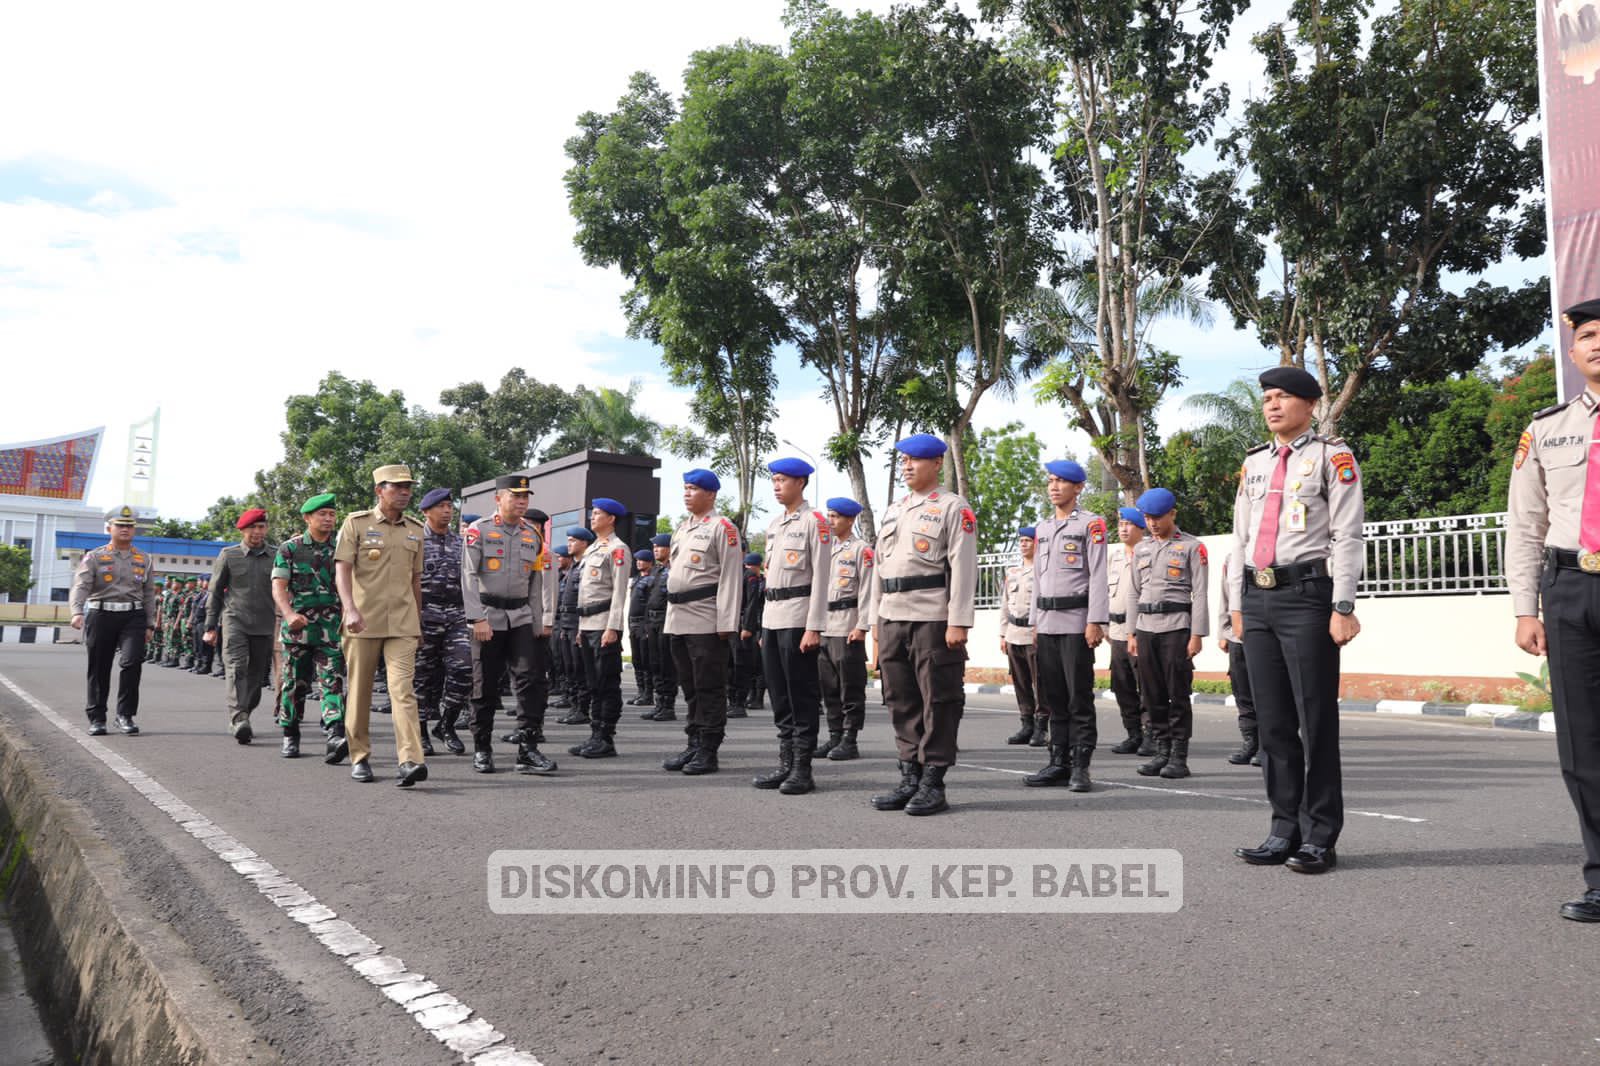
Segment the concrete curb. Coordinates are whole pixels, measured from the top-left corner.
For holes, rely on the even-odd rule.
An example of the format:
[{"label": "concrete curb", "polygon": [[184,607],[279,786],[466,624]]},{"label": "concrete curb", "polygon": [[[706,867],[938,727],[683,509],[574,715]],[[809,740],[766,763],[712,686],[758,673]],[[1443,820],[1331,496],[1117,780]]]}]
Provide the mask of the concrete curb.
[{"label": "concrete curb", "polygon": [[213,990],[213,980],[177,936],[126,883],[118,851],[94,831],[83,808],[54,789],[38,752],[0,715],[0,893],[15,917],[14,931],[32,986],[50,1025],[69,1040],[76,1062],[90,1064],[153,1063],[205,1066],[280,1061],[237,1015],[238,1008]]}]

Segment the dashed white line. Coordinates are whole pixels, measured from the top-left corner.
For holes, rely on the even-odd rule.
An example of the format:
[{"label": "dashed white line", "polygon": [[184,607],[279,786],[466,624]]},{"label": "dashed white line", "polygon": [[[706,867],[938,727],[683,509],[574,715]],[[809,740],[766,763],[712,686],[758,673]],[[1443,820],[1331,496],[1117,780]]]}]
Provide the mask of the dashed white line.
[{"label": "dashed white line", "polygon": [[[1096,784],[1108,787],[1144,791],[1168,795],[1190,796],[1269,806],[1269,801],[1263,798],[1242,796],[1166,786],[1158,786],[1097,779]],[[1427,819],[1390,813],[1352,809],[1345,814],[1424,825]],[[989,766],[962,761],[958,764],[964,769],[975,769],[998,773],[1027,776],[1031,771]]]},{"label": "dashed white line", "polygon": [[377,990],[405,1010],[421,1028],[473,1066],[542,1066],[541,1060],[510,1045],[503,1033],[423,974],[413,972],[396,956],[384,954],[382,947],[226,831],[181,800],[153,778],[91,737],[1,673],[0,684],[87,750],[241,876],[252,883],[259,892]]}]

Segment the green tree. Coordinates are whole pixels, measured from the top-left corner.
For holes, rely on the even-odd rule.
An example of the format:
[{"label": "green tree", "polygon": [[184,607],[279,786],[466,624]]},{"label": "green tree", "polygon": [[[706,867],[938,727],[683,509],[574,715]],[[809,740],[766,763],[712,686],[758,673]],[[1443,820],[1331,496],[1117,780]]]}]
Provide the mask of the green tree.
[{"label": "green tree", "polygon": [[230,495],[221,497],[208,507],[206,514],[195,525],[196,533],[202,539],[225,541],[239,541],[242,536],[236,525],[239,516],[251,505],[242,499]]},{"label": "green tree", "polygon": [[187,520],[174,518],[163,518],[157,520],[151,525],[148,535],[158,537],[163,537],[183,539],[206,539],[202,533],[198,524]]},{"label": "green tree", "polygon": [[0,545],[0,593],[4,593],[11,601],[22,601],[34,583],[31,577],[31,552],[28,548],[12,545]]},{"label": "green tree", "polygon": [[1012,422],[998,428],[984,429],[971,439],[968,453],[971,457],[971,495],[968,500],[977,517],[978,551],[983,552],[1001,552],[1014,543],[1016,530],[1021,526],[1035,523],[1051,509],[1043,492],[1042,445],[1034,431],[1024,431],[1022,422]]},{"label": "green tree", "polygon": [[462,383],[441,393],[440,402],[450,408],[460,430],[480,437],[498,473],[523,470],[537,462],[545,444],[573,414],[576,406],[572,396],[556,385],[541,382],[529,376],[523,368],[515,367],[507,371],[493,391],[476,381]]},{"label": "green tree", "polygon": [[1354,438],[1359,444],[1368,520],[1379,521],[1475,513],[1485,509],[1494,455],[1485,424],[1496,390],[1490,382],[1476,375],[1440,382],[1404,386],[1398,411],[1379,432]]},{"label": "green tree", "polygon": [[1534,358],[1523,365],[1511,364],[1484,422],[1492,465],[1488,475],[1483,509],[1489,511],[1505,510],[1517,442],[1536,412],[1556,402],[1558,367],[1548,347],[1541,345]]},{"label": "green tree", "polygon": [[560,432],[546,449],[543,460],[547,461],[577,452],[588,450],[634,455],[649,454],[660,432],[660,426],[634,409],[643,383],[634,379],[625,393],[605,386],[595,391],[580,385],[573,393],[574,409],[561,426]]},{"label": "green tree", "polygon": [[[509,468],[500,460],[506,453],[496,456],[481,433],[471,429],[467,419],[455,414],[435,414],[419,407],[390,415],[383,424],[379,448],[381,455],[398,457],[408,464],[417,482],[417,495],[434,487],[448,488],[457,493],[465,486],[487,481]],[[509,469],[522,469],[523,463]],[[348,509],[355,505],[340,505]]]}]

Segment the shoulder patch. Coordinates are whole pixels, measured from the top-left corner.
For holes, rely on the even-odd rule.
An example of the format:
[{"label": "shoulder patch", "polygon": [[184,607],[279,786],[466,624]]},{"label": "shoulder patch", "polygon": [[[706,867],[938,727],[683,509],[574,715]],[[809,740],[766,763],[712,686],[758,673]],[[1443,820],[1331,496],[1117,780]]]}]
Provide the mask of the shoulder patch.
[{"label": "shoulder patch", "polygon": [[1105,544],[1107,537],[1107,529],[1105,521],[1098,516],[1094,516],[1088,524],[1087,532],[1091,542],[1097,544]]},{"label": "shoulder patch", "polygon": [[1521,469],[1529,454],[1533,440],[1530,426],[1530,430],[1524,430],[1520,436],[1515,449],[1514,469]]},{"label": "shoulder patch", "polygon": [[1566,409],[1573,401],[1570,400],[1563,403],[1556,404],[1545,408],[1535,413],[1532,417],[1535,421],[1554,415]]},{"label": "shoulder patch", "polygon": [[874,559],[874,553],[871,547],[863,549],[861,558],[864,565],[871,565]]},{"label": "shoulder patch", "polygon": [[1246,455],[1252,455],[1265,450],[1270,447],[1270,442],[1263,442],[1248,449]]},{"label": "shoulder patch", "polygon": [[467,527],[465,534],[465,541],[468,546],[475,545],[479,542],[481,536],[481,532],[478,525],[474,524]]},{"label": "shoulder patch", "polygon": [[725,529],[726,543],[730,546],[736,546],[738,543],[738,532],[736,527],[728,518],[724,517],[720,519]]},{"label": "shoulder patch", "polygon": [[1328,461],[1335,471],[1339,482],[1348,484],[1358,482],[1358,476],[1355,461],[1352,453],[1347,450],[1337,452],[1329,457]]},{"label": "shoulder patch", "polygon": [[963,532],[970,534],[975,530],[975,514],[970,507],[963,507],[961,511],[961,520]]},{"label": "shoulder patch", "polygon": [[1196,542],[1195,553],[1201,563],[1208,563],[1208,554],[1204,542]]}]

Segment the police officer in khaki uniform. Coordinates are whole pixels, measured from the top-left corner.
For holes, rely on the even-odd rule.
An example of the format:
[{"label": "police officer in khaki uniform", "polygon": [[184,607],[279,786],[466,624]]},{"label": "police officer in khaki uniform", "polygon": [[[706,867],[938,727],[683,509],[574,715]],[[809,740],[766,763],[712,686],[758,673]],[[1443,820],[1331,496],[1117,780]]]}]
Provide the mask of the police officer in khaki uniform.
[{"label": "police officer in khaki uniform", "polygon": [[911,815],[931,815],[947,809],[945,774],[958,755],[957,733],[964,708],[964,678],[968,633],[974,621],[977,578],[975,516],[965,500],[938,487],[946,443],[930,434],[916,434],[897,443],[907,494],[887,510],[877,545],[871,607],[884,694],[896,737],[901,778],[895,789],[871,798],[877,810],[902,810]]},{"label": "police officer in khaki uniform", "polygon": [[1033,570],[1036,542],[1036,527],[1024,526],[1017,531],[1022,563],[1006,569],[1001,637],[1002,651],[1006,656],[1020,715],[1019,730],[1006,738],[1009,745],[1045,746],[1048,736],[1048,712],[1042,711],[1036,697],[1037,668],[1035,638],[1030,619],[1034,588]]},{"label": "police officer in khaki uniform", "polygon": [[1136,661],[1129,652],[1128,643],[1137,617],[1129,614],[1124,599],[1134,551],[1146,534],[1144,514],[1136,507],[1121,507],[1118,512],[1119,547],[1112,551],[1108,566],[1108,596],[1110,606],[1108,636],[1110,648],[1110,687],[1118,706],[1126,737],[1110,749],[1113,754],[1137,754],[1148,757],[1155,754],[1154,737],[1149,725],[1149,715],[1142,711]]},{"label": "police officer in khaki uniform", "polygon": [[406,789],[427,778],[414,685],[414,663],[421,632],[423,523],[404,512],[412,497],[414,478],[405,464],[390,464],[374,469],[377,507],[349,513],[338,532],[335,549],[336,582],[344,609],[344,649],[347,672],[346,730],[352,762],[352,780],[371,782],[369,729],[374,675],[380,655],[385,663],[397,752],[397,785]]},{"label": "police officer in khaki uniform", "polygon": [[1249,682],[1248,671],[1241,634],[1235,634],[1232,624],[1232,613],[1235,607],[1229,597],[1229,583],[1227,579],[1229,559],[1223,558],[1220,587],[1221,601],[1218,615],[1219,649],[1228,655],[1228,676],[1236,707],[1238,727],[1241,734],[1241,746],[1227,757],[1230,764],[1260,766],[1257,718]]},{"label": "police officer in khaki uniform", "polygon": [[859,758],[858,737],[865,724],[865,695],[867,675],[866,642],[871,625],[869,593],[874,559],[873,549],[854,534],[854,523],[863,506],[851,498],[837,497],[826,500],[827,516],[833,543],[830,559],[827,621],[823,630],[819,664],[820,686],[829,732],[827,741],[818,745],[815,754],[837,762]]},{"label": "police officer in khaki uniform", "polygon": [[542,774],[554,772],[558,766],[538,749],[548,698],[547,642],[552,630],[556,606],[555,585],[542,527],[526,521],[530,491],[527,475],[500,476],[495,483],[495,513],[477,520],[466,528],[461,563],[461,591],[472,638],[473,769],[480,773],[494,773],[492,749],[493,720],[503,679],[508,669],[517,705],[519,749],[516,765],[520,772]]},{"label": "police officer in khaki uniform", "polygon": [[1023,780],[1029,787],[1065,785],[1070,791],[1085,792],[1092,788],[1089,769],[1097,738],[1094,686],[1094,655],[1109,620],[1109,589],[1107,569],[1107,532],[1104,518],[1076,506],[1087,476],[1082,466],[1071,459],[1045,463],[1053,515],[1036,525],[1035,594],[1030,618],[1036,634],[1039,698],[1050,710],[1050,763]]},{"label": "police officer in khaki uniform", "polygon": [[686,698],[686,748],[662,762],[663,769],[695,776],[715,772],[728,718],[729,643],[738,630],[741,604],[742,558],[739,533],[732,522],[714,513],[720,479],[710,470],[696,468],[684,475],[683,500],[688,516],[671,535],[666,582],[667,609],[663,628],[668,637],[676,679]]},{"label": "police officer in khaki uniform", "polygon": [[649,627],[653,673],[653,721],[675,721],[677,675],[672,655],[670,637],[665,631],[665,622],[669,607],[668,592],[672,537],[669,532],[652,536],[651,549],[656,565],[646,610],[646,619]]},{"label": "police officer in khaki uniform", "polygon": [[621,714],[622,637],[630,578],[633,572],[632,552],[615,531],[617,520],[628,512],[619,501],[603,497],[592,500],[590,524],[596,539],[584,552],[580,567],[578,601],[580,659],[592,694],[591,737],[568,751],[585,758],[615,757],[614,737]]},{"label": "police officer in khaki uniform", "polygon": [[152,637],[157,598],[150,558],[133,544],[136,520],[132,507],[123,504],[106,515],[110,543],[85,553],[76,568],[70,601],[72,627],[83,631],[88,662],[86,711],[89,736],[105,736],[111,667],[115,658],[119,664],[116,723],[122,734],[135,735],[145,643]]},{"label": "police officer in khaki uniform", "polygon": [[1343,824],[1338,712],[1339,650],[1359,633],[1354,601],[1362,569],[1364,504],[1357,464],[1347,443],[1315,434],[1311,415],[1322,388],[1306,370],[1285,366],[1262,373],[1263,414],[1274,439],[1250,450],[1242,467],[1234,517],[1234,544],[1228,567],[1229,599],[1243,608],[1233,617],[1234,631],[1243,635],[1251,687],[1256,699],[1266,789],[1273,813],[1269,835],[1259,847],[1235,849],[1239,858],[1254,865],[1287,865],[1298,873],[1323,873],[1336,865],[1335,845]]},{"label": "police officer in khaki uniform", "polygon": [[1559,763],[1562,775],[1577,813],[1585,852],[1585,895],[1560,907],[1563,918],[1600,923],[1600,716],[1600,545],[1600,418],[1600,299],[1571,306],[1562,317],[1574,333],[1568,355],[1587,384],[1578,396],[1537,413],[1517,444],[1509,492],[1507,573],[1516,621],[1517,645],[1532,655],[1548,654]]},{"label": "police officer in khaki uniform", "polygon": [[819,652],[828,612],[831,533],[821,513],[810,509],[803,495],[814,468],[798,458],[781,458],[769,464],[775,497],[782,510],[767,527],[766,584],[762,637],[763,665],[779,739],[779,767],[755,777],[752,783],[758,789],[777,789],[787,796],[813,791],[812,763],[820,724]]},{"label": "police officer in khaki uniform", "polygon": [[1141,690],[1155,736],[1157,753],[1137,769],[1140,775],[1175,779],[1190,776],[1187,757],[1193,726],[1192,693],[1194,655],[1199,653],[1210,628],[1207,598],[1209,571],[1206,547],[1197,538],[1178,529],[1175,494],[1164,488],[1151,488],[1136,500],[1151,535],[1135,548],[1123,605],[1130,618],[1137,614],[1128,652],[1137,659]]}]

